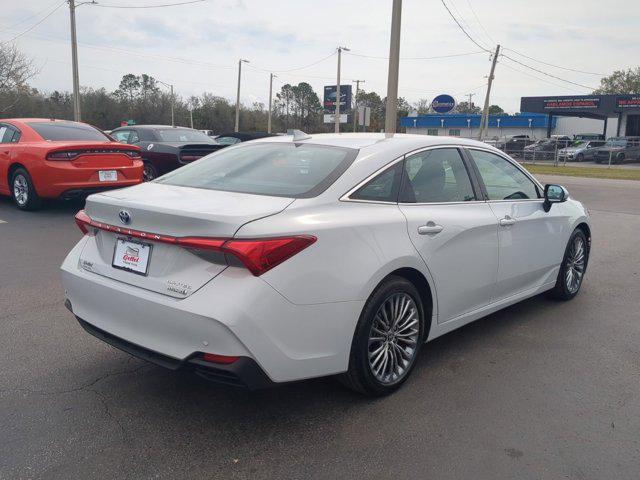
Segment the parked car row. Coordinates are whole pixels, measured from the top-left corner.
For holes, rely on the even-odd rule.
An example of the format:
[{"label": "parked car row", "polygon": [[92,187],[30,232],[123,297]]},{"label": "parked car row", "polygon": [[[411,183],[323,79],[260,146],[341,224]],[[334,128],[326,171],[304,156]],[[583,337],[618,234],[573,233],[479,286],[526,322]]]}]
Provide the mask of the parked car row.
[{"label": "parked car row", "polygon": [[87,124],[62,120],[33,118],[0,120],[0,194],[11,196],[16,206],[23,210],[34,210],[40,207],[43,199],[50,198],[73,199],[100,191],[125,187],[153,179],[229,145],[271,135],[260,132],[242,132],[226,133],[215,139],[197,130],[181,127],[140,125],[121,127],[107,133]]},{"label": "parked car row", "polygon": [[604,136],[599,134],[582,134],[574,136],[573,140],[565,135],[554,135],[548,138],[533,140],[527,135],[516,135],[508,137],[501,141],[497,140],[487,142],[515,158],[521,158],[527,161],[543,160],[554,160],[572,162],[594,161],[598,163],[606,163],[619,164],[629,161],[635,161],[640,160],[640,137],[612,137],[605,141]]}]

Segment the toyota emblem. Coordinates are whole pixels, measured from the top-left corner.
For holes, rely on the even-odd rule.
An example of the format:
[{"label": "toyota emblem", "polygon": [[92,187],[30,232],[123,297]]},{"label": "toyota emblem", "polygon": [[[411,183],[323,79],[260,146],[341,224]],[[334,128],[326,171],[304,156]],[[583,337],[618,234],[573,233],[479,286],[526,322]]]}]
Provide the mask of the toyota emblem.
[{"label": "toyota emblem", "polygon": [[121,222],[126,225],[130,223],[131,219],[130,213],[124,210],[121,210],[119,213],[119,217]]}]

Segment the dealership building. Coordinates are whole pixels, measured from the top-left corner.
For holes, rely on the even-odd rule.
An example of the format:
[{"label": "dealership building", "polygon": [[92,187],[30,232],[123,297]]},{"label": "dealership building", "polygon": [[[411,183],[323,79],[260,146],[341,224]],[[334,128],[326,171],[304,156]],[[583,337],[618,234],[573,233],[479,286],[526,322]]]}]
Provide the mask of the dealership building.
[{"label": "dealership building", "polygon": [[[521,113],[517,115],[489,115],[488,129],[485,138],[503,137],[513,135],[527,135],[531,138],[543,138],[553,135],[566,135],[570,137],[577,134],[590,133],[604,134],[606,138],[614,136],[625,136],[640,135],[640,95],[591,95],[585,96],[521,97]],[[481,114],[449,114],[445,113],[409,116],[401,119],[401,125],[405,128],[407,133],[469,137],[478,137]]]}]

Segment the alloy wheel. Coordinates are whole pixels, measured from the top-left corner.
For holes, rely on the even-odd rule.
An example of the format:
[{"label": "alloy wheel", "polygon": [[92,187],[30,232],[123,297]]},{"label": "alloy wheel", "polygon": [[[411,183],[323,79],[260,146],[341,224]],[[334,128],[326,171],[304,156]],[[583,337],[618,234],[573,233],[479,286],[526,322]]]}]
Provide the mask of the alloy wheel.
[{"label": "alloy wheel", "polygon": [[18,205],[22,206],[26,205],[29,199],[29,188],[27,180],[23,175],[19,174],[15,176],[13,183],[13,191],[15,200]]},{"label": "alloy wheel", "polygon": [[580,287],[584,273],[586,256],[585,245],[583,238],[579,236],[576,236],[571,244],[567,257],[565,272],[565,284],[570,294],[576,293]]},{"label": "alloy wheel", "polygon": [[155,172],[152,166],[145,164],[143,170],[143,181],[146,182],[153,180],[156,178]]},{"label": "alloy wheel", "polygon": [[369,334],[368,349],[369,367],[376,380],[387,385],[396,383],[406,375],[415,359],[419,334],[419,315],[417,306],[411,296],[405,293],[395,293],[386,299],[377,311]]}]

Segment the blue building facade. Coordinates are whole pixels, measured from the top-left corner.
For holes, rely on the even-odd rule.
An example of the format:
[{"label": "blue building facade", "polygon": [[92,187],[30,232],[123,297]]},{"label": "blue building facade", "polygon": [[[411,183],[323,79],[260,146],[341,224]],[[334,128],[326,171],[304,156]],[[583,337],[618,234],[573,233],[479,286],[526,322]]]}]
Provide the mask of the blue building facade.
[{"label": "blue building facade", "polygon": [[[471,137],[477,136],[481,119],[481,114],[426,114],[424,115],[410,116],[401,118],[401,126],[406,128],[407,133],[417,133],[433,135],[441,135]],[[537,113],[522,113],[518,115],[510,115],[502,114],[489,116],[487,138],[521,134],[527,134],[534,138],[540,138],[545,137],[550,120],[552,130],[556,128],[557,118]]]}]

